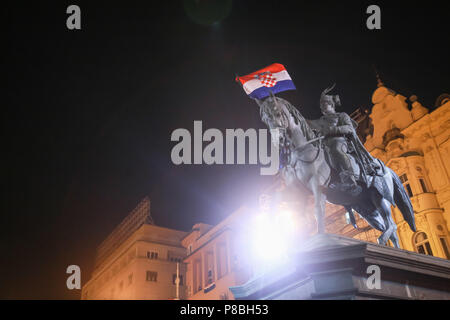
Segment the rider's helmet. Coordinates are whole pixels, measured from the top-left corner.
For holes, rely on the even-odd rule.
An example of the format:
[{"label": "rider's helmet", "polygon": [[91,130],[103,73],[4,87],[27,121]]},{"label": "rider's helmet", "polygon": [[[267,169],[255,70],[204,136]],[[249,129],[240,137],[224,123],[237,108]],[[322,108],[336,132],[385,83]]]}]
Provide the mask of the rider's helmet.
[{"label": "rider's helmet", "polygon": [[324,108],[327,104],[331,104],[334,108],[341,105],[340,99],[338,95],[330,95],[326,94],[328,93],[334,89],[335,85],[334,83],[331,87],[327,88],[321,93],[320,102],[320,106],[321,110],[324,110]]}]

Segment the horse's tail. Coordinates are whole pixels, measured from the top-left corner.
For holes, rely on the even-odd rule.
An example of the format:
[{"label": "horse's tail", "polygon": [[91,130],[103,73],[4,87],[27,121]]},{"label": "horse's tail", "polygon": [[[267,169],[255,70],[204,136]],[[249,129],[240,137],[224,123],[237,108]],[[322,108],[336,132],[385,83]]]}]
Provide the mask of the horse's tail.
[{"label": "horse's tail", "polygon": [[415,220],[413,208],[409,197],[405,190],[403,185],[396,173],[391,169],[389,168],[392,177],[394,189],[394,202],[401,212],[404,219],[409,225],[412,231],[416,232]]}]

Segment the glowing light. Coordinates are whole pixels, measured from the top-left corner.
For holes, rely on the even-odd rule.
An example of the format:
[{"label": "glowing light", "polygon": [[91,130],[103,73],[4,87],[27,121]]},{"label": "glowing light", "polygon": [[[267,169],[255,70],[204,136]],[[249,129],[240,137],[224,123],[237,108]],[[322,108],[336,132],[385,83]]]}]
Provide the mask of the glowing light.
[{"label": "glowing light", "polygon": [[283,262],[285,260],[293,242],[293,237],[295,229],[295,222],[291,211],[287,210],[282,210],[275,214],[266,212],[260,213],[254,217],[252,242],[253,240],[252,251],[257,262],[272,265]]}]

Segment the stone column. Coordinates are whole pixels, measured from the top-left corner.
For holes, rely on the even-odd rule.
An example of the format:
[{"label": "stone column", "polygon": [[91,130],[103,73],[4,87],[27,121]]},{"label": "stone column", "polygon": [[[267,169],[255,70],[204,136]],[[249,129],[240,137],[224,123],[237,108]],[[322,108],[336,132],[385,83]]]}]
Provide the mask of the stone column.
[{"label": "stone column", "polygon": [[231,253],[232,255],[231,248],[231,243],[229,233],[229,231],[227,231],[226,234],[226,243],[225,241],[226,246],[227,260],[227,265],[228,273],[231,273],[232,267],[231,269],[232,264]]},{"label": "stone column", "polygon": [[219,259],[217,247],[217,244],[214,244],[213,247],[213,254],[214,272],[214,281],[217,281],[219,278],[218,267],[219,261],[218,261]]}]

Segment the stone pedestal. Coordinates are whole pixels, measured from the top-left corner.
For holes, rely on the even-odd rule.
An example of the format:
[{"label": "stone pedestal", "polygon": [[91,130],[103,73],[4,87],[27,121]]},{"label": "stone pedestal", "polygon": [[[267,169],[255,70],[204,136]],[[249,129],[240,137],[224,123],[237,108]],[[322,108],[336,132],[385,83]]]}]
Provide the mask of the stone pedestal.
[{"label": "stone pedestal", "polygon": [[[256,299],[295,300],[312,299],[450,299],[450,261],[429,256],[330,234],[314,235],[299,246],[298,250],[290,256],[289,262],[253,278],[243,285],[229,288],[237,300]],[[379,270],[379,288],[374,287],[376,277],[373,273],[375,269]]]}]

